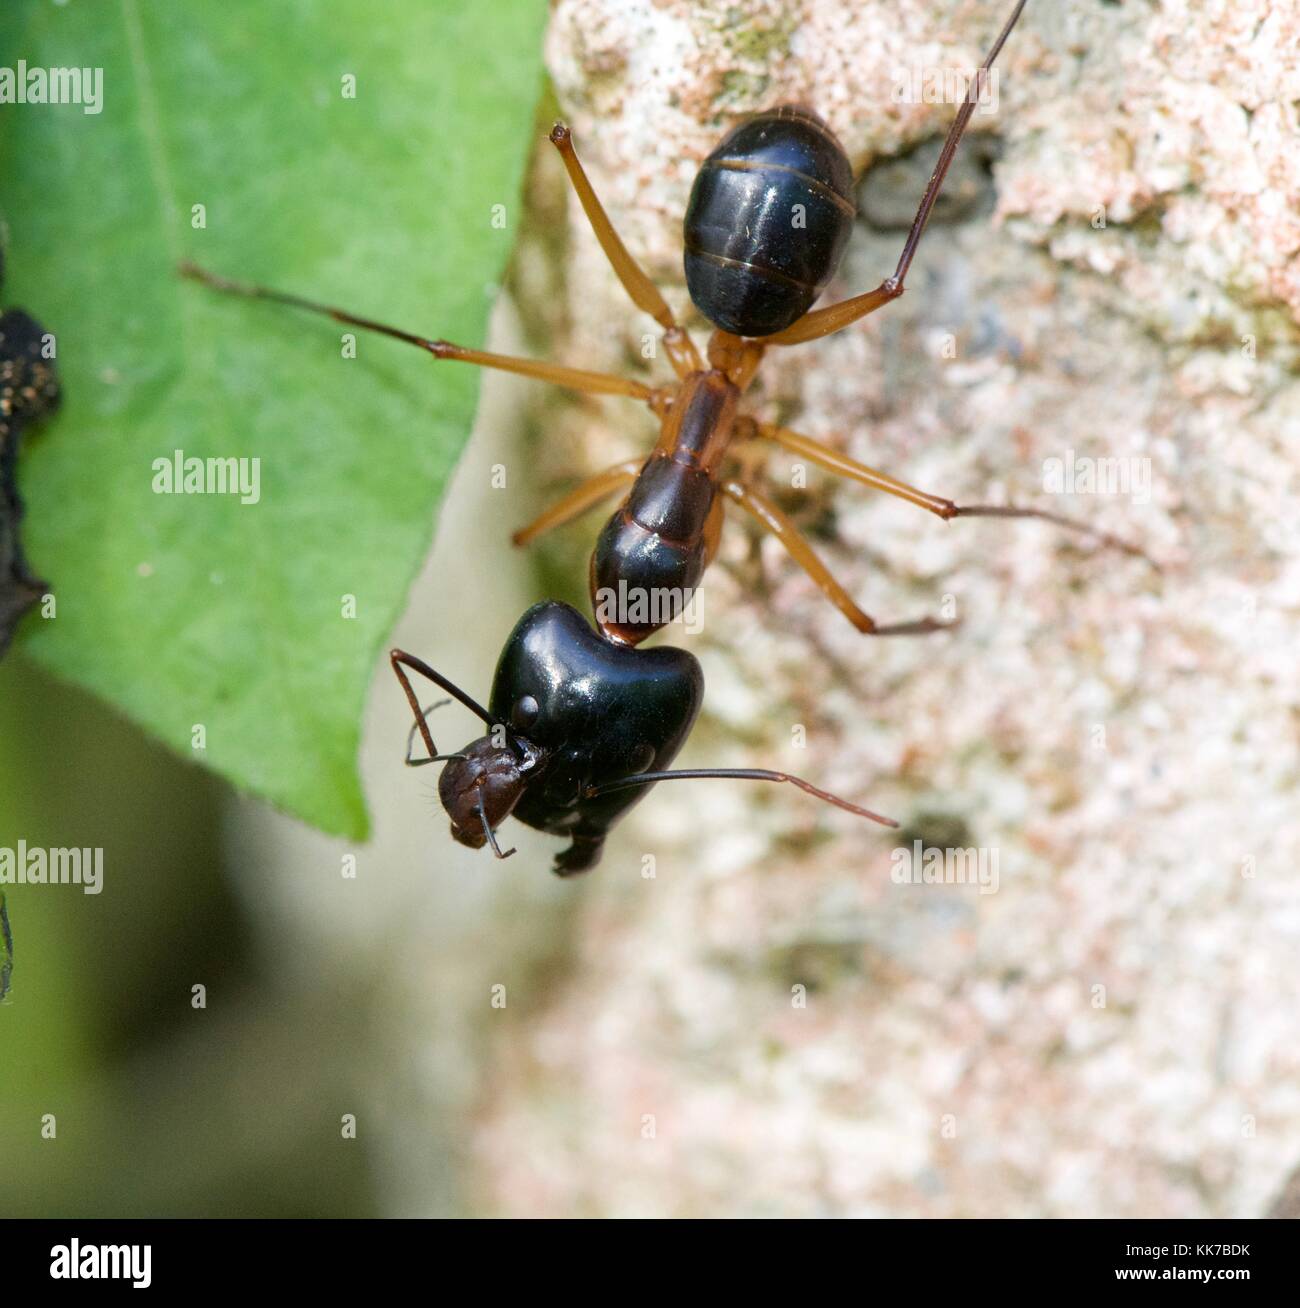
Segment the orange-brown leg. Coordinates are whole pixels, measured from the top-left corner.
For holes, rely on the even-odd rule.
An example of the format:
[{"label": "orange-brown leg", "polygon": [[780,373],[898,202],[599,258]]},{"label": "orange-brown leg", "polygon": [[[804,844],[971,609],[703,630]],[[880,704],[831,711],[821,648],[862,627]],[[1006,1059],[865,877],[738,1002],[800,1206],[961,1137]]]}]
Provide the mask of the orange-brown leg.
[{"label": "orange-brown leg", "polygon": [[1099,542],[1155,564],[1141,548],[1132,543],[1083,521],[1046,510],[1006,505],[960,505],[948,499],[922,491],[887,474],[871,468],[803,434],[772,424],[758,423],[755,428],[758,435],[832,472],[908,501],[946,520],[962,517],[988,517],[1036,519],[1091,536]]},{"label": "orange-brown leg", "polygon": [[222,292],[278,303],[328,317],[340,323],[380,334],[424,349],[438,359],[449,359],[526,376],[588,394],[621,395],[653,404],[656,390],[633,379],[467,348],[446,341],[427,338],[317,302],[257,285],[231,280],[209,272],[190,262],[183,262],[179,267],[180,274]]},{"label": "orange-brown leg", "polygon": [[761,492],[738,481],[731,480],[723,483],[722,489],[728,497],[743,507],[777,538],[826,596],[861,633],[878,636],[925,634],[950,627],[957,624],[929,618],[912,622],[881,625],[861,609],[836,580],[786,515]]},{"label": "orange-brown leg", "polygon": [[517,547],[529,544],[539,536],[574,519],[620,488],[634,481],[645,460],[632,459],[621,462],[586,480],[525,527],[512,534],[512,541]]},{"label": "orange-brown leg", "polygon": [[689,335],[677,325],[670,308],[657,288],[628,252],[595,193],[576,153],[569,128],[557,121],[550,134],[550,139],[559,151],[571,182],[595,235],[620,282],[638,308],[652,316],[665,331],[664,342],[671,364],[679,376],[702,369],[703,363]]},{"label": "orange-brown leg", "polygon": [[946,138],[934,171],[923,195],[894,274],[873,291],[806,314],[789,328],[764,338],[765,344],[793,345],[833,333],[849,325],[903,294],[906,275],[961,138],[978,102],[988,71],[1021,14],[1027,0],[1018,0],[1014,10],[974,78],[970,91],[958,112]]}]

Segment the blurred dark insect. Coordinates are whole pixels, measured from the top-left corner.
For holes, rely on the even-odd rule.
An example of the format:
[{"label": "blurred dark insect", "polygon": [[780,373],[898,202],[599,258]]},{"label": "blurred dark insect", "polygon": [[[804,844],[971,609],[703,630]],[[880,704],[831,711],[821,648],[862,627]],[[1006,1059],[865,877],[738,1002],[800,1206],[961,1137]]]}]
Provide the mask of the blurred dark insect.
[{"label": "blurred dark insect", "polygon": [[[0,658],[6,651],[20,618],[49,588],[31,572],[23,553],[19,530],[24,508],[16,484],[16,469],[21,436],[28,425],[56,411],[60,400],[60,389],[53,361],[53,337],[23,310],[11,309],[0,315]],[[3,283],[4,265],[0,254],[0,287]]]},{"label": "blurred dark insect", "polygon": [[7,912],[7,907],[4,895],[0,892],[0,1002],[4,999],[9,992],[13,966],[13,940]]}]

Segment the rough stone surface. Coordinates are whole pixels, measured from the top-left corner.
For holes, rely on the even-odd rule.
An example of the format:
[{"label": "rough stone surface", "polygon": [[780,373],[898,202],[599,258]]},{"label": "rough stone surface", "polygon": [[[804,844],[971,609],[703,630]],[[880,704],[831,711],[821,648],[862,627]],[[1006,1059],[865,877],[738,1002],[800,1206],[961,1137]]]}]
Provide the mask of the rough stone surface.
[{"label": "rough stone surface", "polygon": [[[940,522],[909,506],[809,471],[807,490],[791,490],[791,460],[773,456],[764,473],[849,589],[876,616],[903,619],[954,605],[962,626],[926,640],[863,640],[778,549],[733,516],[706,584],[704,630],[686,641],[706,662],[707,714],[686,756],[691,763],[784,766],[903,819],[905,837],[996,857],[999,887],[895,884],[892,837],[782,788],[722,783],[662,787],[640,808],[585,891],[560,967],[536,971],[494,1029],[468,1149],[476,1211],[517,1214],[1248,1215],[1264,1213],[1300,1157],[1297,673],[1300,252],[1300,13],[1290,3],[1033,4],[999,60],[999,111],[974,123],[993,170],[967,169],[972,200],[930,227],[903,300],[841,336],[771,355],[755,392],[761,411],[951,498],[1033,500],[1140,540],[1161,570],[1038,523]],[[695,166],[738,115],[787,99],[812,104],[875,183],[920,193],[925,166],[906,154],[946,129],[952,105],[897,102],[899,70],[972,68],[1007,6],[966,0],[557,0],[546,52],[558,99],[596,186],[627,243],[684,314],[679,223]],[[534,349],[571,363],[665,377],[641,352],[652,323],[626,302],[572,204],[557,294],[551,249],[563,177],[543,154],[516,285]],[[652,428],[635,407],[547,399],[534,459],[550,487],[648,446]],[[1150,470],[1150,495],[1045,495],[1044,464],[1074,456]],[[860,225],[829,300],[867,288],[892,269],[903,233]],[[552,567],[581,576],[595,518],[549,546]]]}]

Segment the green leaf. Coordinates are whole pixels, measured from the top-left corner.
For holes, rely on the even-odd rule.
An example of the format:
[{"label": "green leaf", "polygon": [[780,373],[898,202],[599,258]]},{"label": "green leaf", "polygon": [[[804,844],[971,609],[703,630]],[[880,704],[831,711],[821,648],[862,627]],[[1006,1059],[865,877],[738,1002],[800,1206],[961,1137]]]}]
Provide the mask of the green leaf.
[{"label": "green leaf", "polygon": [[[219,295],[175,276],[178,259],[318,298],[423,334],[479,345],[519,216],[521,180],[539,87],[543,1],[248,4],[139,0],[62,6],[8,1],[0,21],[0,57],[9,66],[103,68],[103,110],[32,104],[0,107],[0,172],[9,238],[5,303],[24,307],[56,335],[64,410],[29,442],[19,479],[29,507],[24,539],[33,568],[55,585],[57,618],[29,617],[23,634],[29,655],[106,698],[180,751],[327,831],[363,836],[367,822],[355,764],[363,705],[376,660],[430,539],[438,501],[473,420],[477,371],[432,360],[403,344],[358,335],[356,359],[344,358],[338,325],[289,310]],[[154,459],[184,456],[260,459],[260,497],[154,493]],[[192,748],[194,727],[205,728],[206,750]],[[345,596],[355,596],[356,618],[344,617]]]}]

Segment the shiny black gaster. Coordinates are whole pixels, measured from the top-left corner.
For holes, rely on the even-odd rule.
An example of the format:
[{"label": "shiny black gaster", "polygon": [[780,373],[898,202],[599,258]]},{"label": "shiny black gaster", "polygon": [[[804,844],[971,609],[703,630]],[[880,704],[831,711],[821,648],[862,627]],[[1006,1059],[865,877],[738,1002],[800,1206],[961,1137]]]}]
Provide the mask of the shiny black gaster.
[{"label": "shiny black gaster", "polygon": [[605,836],[613,823],[653,788],[649,785],[584,799],[585,787],[668,767],[689,734],[703,697],[703,675],[698,661],[688,651],[672,648],[634,649],[616,646],[598,636],[583,616],[567,604],[552,601],[536,604],[524,614],[505,644],[496,670],[489,707],[494,717],[519,724],[517,730],[543,757],[512,815],[533,828],[570,838],[573,844],[556,858],[556,870],[564,874],[588,869],[598,861]]},{"label": "shiny black gaster", "polygon": [[837,269],[852,228],[855,212],[851,166],[840,142],[819,118],[805,110],[783,107],[747,120],[727,135],[703,163],[694,184],[684,222],[685,270],[689,293],[697,308],[716,326],[740,336],[761,337],[783,330],[804,315]]}]

